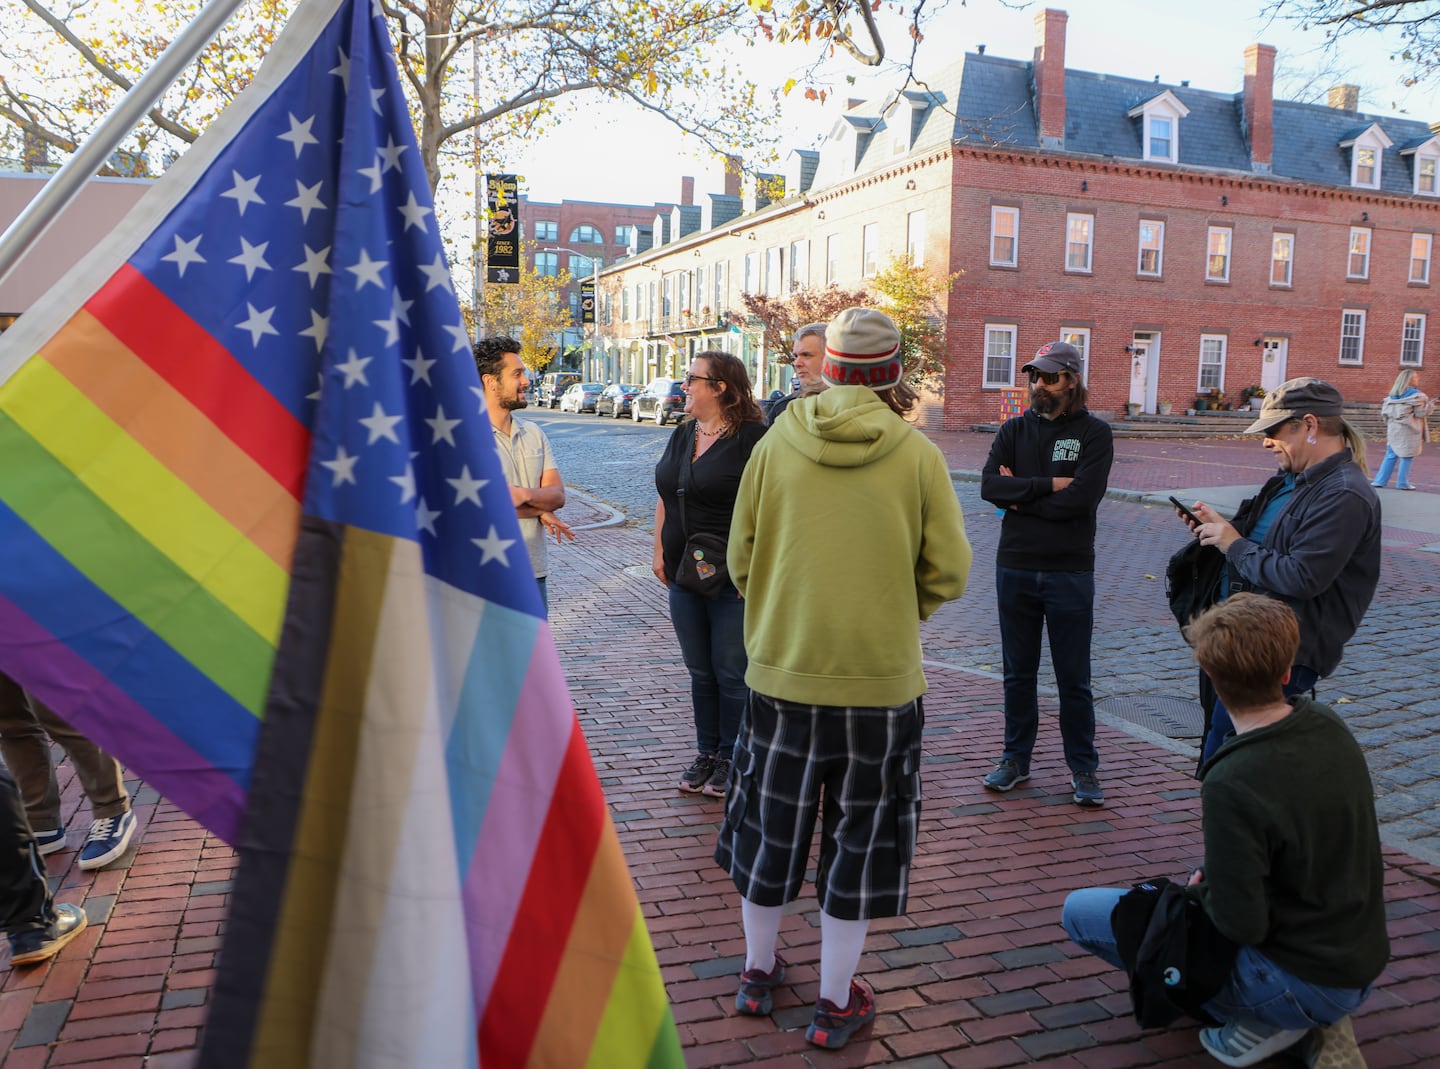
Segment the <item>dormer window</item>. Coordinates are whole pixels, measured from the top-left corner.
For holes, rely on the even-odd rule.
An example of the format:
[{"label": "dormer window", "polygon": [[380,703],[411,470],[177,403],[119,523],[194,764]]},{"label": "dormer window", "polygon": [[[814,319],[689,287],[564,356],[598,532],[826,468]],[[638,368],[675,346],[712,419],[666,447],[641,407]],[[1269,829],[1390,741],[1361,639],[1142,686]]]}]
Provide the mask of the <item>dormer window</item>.
[{"label": "dormer window", "polygon": [[1179,163],[1179,121],[1189,114],[1189,110],[1172,91],[1168,90],[1129,110],[1126,114],[1131,118],[1140,119],[1142,126],[1142,153],[1144,159],[1169,163]]},{"label": "dormer window", "polygon": [[1343,138],[1339,143],[1341,148],[1351,150],[1351,185],[1358,188],[1379,189],[1382,183],[1382,164],[1384,151],[1394,144],[1377,123],[1371,125]]},{"label": "dormer window", "polygon": [[1400,149],[1401,156],[1407,156],[1411,159],[1414,195],[1432,197],[1440,196],[1440,137],[1430,137],[1422,140],[1418,139],[1410,142]]}]

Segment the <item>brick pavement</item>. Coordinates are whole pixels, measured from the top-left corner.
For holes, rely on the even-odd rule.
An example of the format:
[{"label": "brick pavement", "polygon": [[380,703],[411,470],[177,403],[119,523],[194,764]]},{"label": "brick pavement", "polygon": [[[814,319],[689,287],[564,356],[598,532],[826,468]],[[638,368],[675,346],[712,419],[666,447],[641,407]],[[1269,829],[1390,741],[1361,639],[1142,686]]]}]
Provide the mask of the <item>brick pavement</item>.
[{"label": "brick pavement", "polygon": [[[998,739],[999,684],[992,675],[932,656],[925,751],[925,809],[909,916],[874,926],[861,967],[880,993],[878,1023],[841,1053],[814,1052],[802,1039],[817,986],[818,916],[811,893],[800,898],[781,930],[792,971],[771,1019],[737,1019],[729,1009],[743,950],[737,895],[709,859],[719,806],[672,789],[693,745],[685,674],[664,611],[664,593],[648,573],[649,534],[632,525],[590,530],[554,559],[554,628],[561,655],[662,962],[690,1065],[983,1067],[1034,1064],[1077,1069],[1214,1066],[1199,1050],[1194,1029],[1136,1030],[1121,975],[1069,946],[1057,922],[1059,903],[1071,887],[1187,872],[1201,850],[1190,755],[1108,722],[1098,730],[1107,761],[1107,808],[1085,812],[1071,805],[1054,726],[1043,727],[1032,781],[1001,800],[978,787]],[[45,967],[0,975],[0,1066],[188,1069],[208,1001],[233,865],[231,851],[141,785],[135,799],[141,828],[123,865],[92,876],[74,869],[72,851],[47,859],[62,898],[86,905],[92,927]],[[1440,1065],[1440,869],[1387,847],[1387,900],[1394,957],[1355,1025],[1371,1067]],[[62,765],[66,812],[75,841],[88,813],[76,814],[78,787]],[[1184,485],[1202,485],[1193,472],[1226,464],[1189,451]],[[938,620],[926,627],[927,648],[956,642]],[[604,519],[604,512],[575,502],[571,522]],[[956,449],[985,450],[981,435],[945,448],[958,468]],[[969,598],[988,586],[982,572]]]}]

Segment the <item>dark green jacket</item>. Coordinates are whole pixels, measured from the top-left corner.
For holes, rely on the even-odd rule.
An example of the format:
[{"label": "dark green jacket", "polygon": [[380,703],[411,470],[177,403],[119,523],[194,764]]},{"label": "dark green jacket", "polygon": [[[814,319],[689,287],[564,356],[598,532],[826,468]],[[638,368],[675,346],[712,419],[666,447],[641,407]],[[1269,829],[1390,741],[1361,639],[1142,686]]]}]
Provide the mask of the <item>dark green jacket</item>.
[{"label": "dark green jacket", "polygon": [[1238,944],[1252,946],[1298,978],[1324,986],[1355,988],[1367,987],[1380,973],[1389,957],[1383,897],[1383,868],[1370,776],[1360,748],[1340,718],[1326,706],[1302,697],[1293,699],[1293,712],[1281,721],[1237,735],[1223,745],[1201,771],[1205,864],[1199,895],[1218,930]]}]

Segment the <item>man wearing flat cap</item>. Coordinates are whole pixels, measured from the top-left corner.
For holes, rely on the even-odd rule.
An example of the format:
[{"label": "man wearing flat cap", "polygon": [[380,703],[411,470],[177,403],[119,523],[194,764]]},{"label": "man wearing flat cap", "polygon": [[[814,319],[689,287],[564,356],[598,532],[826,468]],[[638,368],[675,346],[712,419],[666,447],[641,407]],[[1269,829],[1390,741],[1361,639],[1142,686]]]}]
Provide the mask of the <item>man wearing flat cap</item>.
[{"label": "man wearing flat cap", "polygon": [[1030,378],[1031,408],[1000,427],[982,472],[981,497],[1004,510],[996,561],[996,586],[1004,671],[1004,749],[995,769],[982,780],[985,788],[1004,793],[1028,779],[1039,720],[1037,686],[1042,630],[1048,632],[1059,697],[1059,726],[1075,804],[1090,807],[1104,805],[1097,773],[1090,655],[1093,624],[1095,515],[1105,492],[1114,455],[1110,425],[1088,413],[1079,352],[1073,345],[1060,340],[1042,346],[1021,370]]},{"label": "man wearing flat cap", "polygon": [[[1263,446],[1276,455],[1280,471],[1263,485],[1257,496],[1242,503],[1232,522],[1201,501],[1191,508],[1201,521],[1193,530],[1202,544],[1217,547],[1226,557],[1216,601],[1246,589],[1285,601],[1299,620],[1300,646],[1284,691],[1287,698],[1310,690],[1339,666],[1344,645],[1357,629],[1373,597],[1378,580],[1381,558],[1381,510],[1367,474],[1363,437],[1343,417],[1343,400],[1336,386],[1316,378],[1304,377],[1286,381],[1266,395],[1259,416],[1245,432],[1264,435]],[[1207,762],[1235,730],[1222,700],[1216,700],[1202,749],[1202,762]],[[1202,694],[1209,683],[1202,678]]]}]

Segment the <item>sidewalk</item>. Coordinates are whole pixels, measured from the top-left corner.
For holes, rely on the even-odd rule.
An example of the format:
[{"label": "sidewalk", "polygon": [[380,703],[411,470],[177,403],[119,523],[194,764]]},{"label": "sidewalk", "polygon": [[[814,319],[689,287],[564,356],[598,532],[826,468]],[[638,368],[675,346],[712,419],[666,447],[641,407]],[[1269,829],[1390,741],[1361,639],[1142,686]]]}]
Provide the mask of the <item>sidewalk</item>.
[{"label": "sidewalk", "polygon": [[[720,804],[679,793],[673,786],[693,747],[687,680],[666,615],[664,591],[649,572],[650,533],[621,525],[583,529],[576,543],[554,557],[551,590],[555,639],[665,972],[689,1065],[984,1067],[1036,1064],[1072,1069],[1124,1069],[1132,1066],[1213,1067],[1190,1028],[1140,1032],[1131,1020],[1123,976],[1069,946],[1058,923],[1059,904],[1072,887],[1186,873],[1200,856],[1200,836],[1193,759],[1114,726],[1100,726],[1108,807],[1086,811],[1071,805],[1056,730],[1042,727],[1032,781],[1001,799],[980,788],[998,730],[999,684],[991,675],[938,664],[928,666],[924,815],[909,916],[873,927],[861,968],[880,994],[878,1023],[839,1054],[809,1049],[802,1036],[817,991],[818,913],[808,888],[781,929],[791,970],[772,1018],[738,1018],[730,1009],[743,952],[737,895],[710,859]],[[231,852],[147,788],[132,786],[141,827],[122,866],[93,875],[75,870],[73,850],[47,859],[61,898],[86,905],[92,926],[46,967],[0,974],[0,1068],[182,1069],[198,1065],[194,1047],[206,1012],[232,872]],[[1440,1065],[1440,870],[1391,849],[1386,854],[1392,961],[1355,1023],[1371,1068]],[[1169,443],[1117,442],[1117,490],[1256,484],[1273,470],[1257,443]],[[989,443],[984,435],[937,436],[956,470],[979,470]],[[72,845],[79,842],[88,810],[77,820],[78,787],[66,764],[61,774]],[[605,508],[574,495],[564,517],[578,527],[612,519]],[[1436,458],[1428,453],[1415,468],[1423,488],[1440,490]]]}]

